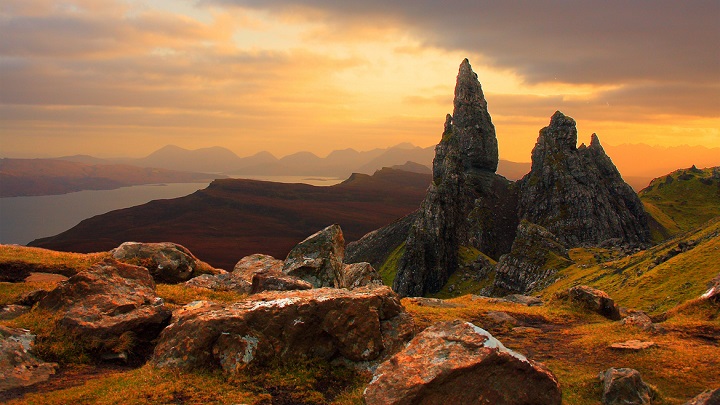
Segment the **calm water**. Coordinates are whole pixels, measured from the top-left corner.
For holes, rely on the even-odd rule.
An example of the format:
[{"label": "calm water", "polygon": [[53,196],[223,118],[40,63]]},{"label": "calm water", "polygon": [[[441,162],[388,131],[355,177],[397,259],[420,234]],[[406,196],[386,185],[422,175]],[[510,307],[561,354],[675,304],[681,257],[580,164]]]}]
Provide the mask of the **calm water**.
[{"label": "calm water", "polygon": [[[84,219],[114,210],[143,204],[152,200],[176,198],[188,195],[200,189],[206,188],[209,183],[178,183],[176,184],[149,185],[126,187],[113,190],[88,190],[61,195],[0,198],[0,244],[26,244],[35,239],[55,235],[71,228]],[[292,183],[305,183],[314,185],[327,186],[339,183],[340,179],[322,177],[292,176],[257,176],[252,179]]]}]

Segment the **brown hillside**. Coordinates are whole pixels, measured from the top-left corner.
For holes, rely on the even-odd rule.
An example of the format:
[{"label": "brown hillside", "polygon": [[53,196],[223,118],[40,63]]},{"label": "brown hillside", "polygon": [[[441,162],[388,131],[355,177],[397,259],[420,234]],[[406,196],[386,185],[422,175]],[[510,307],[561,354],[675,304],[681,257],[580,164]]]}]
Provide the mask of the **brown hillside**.
[{"label": "brown hillside", "polygon": [[292,247],[306,237],[332,223],[340,224],[348,242],[358,239],[368,232],[381,227],[417,209],[430,182],[430,176],[383,168],[372,176],[356,174],[341,184],[329,187],[318,187],[301,184],[289,184],[237,179],[216,180],[209,187],[185,197],[167,200],[158,200],[139,206],[115,211],[85,220],[71,229],[56,236],[33,241],[28,245],[63,251],[90,252],[109,250],[126,241],[160,242],[172,241],[183,245],[215,267],[231,269],[239,259],[249,254],[266,253],[282,259]]}]

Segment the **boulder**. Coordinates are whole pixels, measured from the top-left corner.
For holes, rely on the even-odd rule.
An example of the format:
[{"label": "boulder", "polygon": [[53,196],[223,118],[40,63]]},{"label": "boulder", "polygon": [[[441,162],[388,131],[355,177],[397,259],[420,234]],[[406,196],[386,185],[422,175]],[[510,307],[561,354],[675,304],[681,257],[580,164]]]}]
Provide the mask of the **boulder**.
[{"label": "boulder", "polygon": [[640,374],[637,370],[626,368],[610,368],[605,371],[600,373],[598,377],[603,384],[602,405],[641,405],[650,404],[654,395],[652,388],[647,385],[641,378]]},{"label": "boulder", "polygon": [[30,386],[48,380],[50,376],[54,374],[57,368],[57,364],[44,362],[38,359],[30,353],[31,347],[35,338],[28,330],[9,328],[0,325],[0,392],[16,388]]},{"label": "boulder", "polygon": [[197,275],[199,269],[210,270],[210,266],[199,260],[187,249],[181,245],[169,242],[153,243],[126,242],[110,252],[116,260],[126,263],[146,267],[156,282],[167,283],[177,283],[184,282]]},{"label": "boulder", "polygon": [[265,291],[279,291],[304,290],[313,288],[313,285],[308,282],[281,272],[271,270],[269,271],[259,272],[253,275],[252,279],[251,292],[253,294]]},{"label": "boulder", "polygon": [[216,291],[232,291],[243,294],[248,294],[251,290],[251,283],[233,273],[223,273],[218,275],[204,274],[193,278],[184,283],[185,287],[198,288]]},{"label": "boulder", "polygon": [[633,311],[630,313],[621,320],[621,324],[638,328],[644,330],[654,330],[654,326],[651,318],[647,314],[642,311]]},{"label": "boulder", "polygon": [[707,291],[703,295],[702,293],[701,299],[712,301],[710,302],[720,303],[720,274],[709,283],[709,287]]},{"label": "boulder", "polygon": [[143,358],[152,347],[151,343],[170,320],[171,312],[164,307],[163,300],[156,295],[154,282],[146,268],[109,260],[92,266],[63,282],[39,301],[36,308],[57,313],[57,326],[67,331],[82,341],[86,348],[102,357],[111,353],[124,352],[134,358]]},{"label": "boulder", "polygon": [[612,320],[620,320],[620,311],[618,306],[608,294],[603,291],[587,286],[577,286],[569,289],[569,297],[571,301],[578,304],[586,309],[604,316]]},{"label": "boulder", "polygon": [[232,273],[243,278],[250,283],[254,274],[269,271],[282,271],[283,265],[283,261],[268,255],[262,254],[254,254],[242,258],[235,266]]},{"label": "boulder", "polygon": [[343,264],[345,244],[343,233],[339,225],[335,224],[323,229],[310,236],[293,248],[289,253],[281,270],[286,274],[297,277],[310,283],[316,288],[325,287],[339,287],[339,281],[343,268]]},{"label": "boulder", "polygon": [[354,290],[323,288],[282,292],[267,292],[254,295],[245,300],[226,305],[193,303],[191,308],[184,308],[175,312],[171,324],[161,333],[152,361],[155,366],[185,369],[211,369],[220,368],[230,373],[235,373],[249,365],[265,365],[272,361],[291,362],[299,358],[343,359],[353,362],[379,361],[390,355],[412,337],[413,323],[400,303],[399,297],[386,286],[358,288]]},{"label": "boulder", "polygon": [[341,274],[340,273],[339,287],[343,288],[352,289],[369,285],[382,285],[382,279],[378,272],[373,267],[370,263],[363,262],[344,265]]},{"label": "boulder", "polygon": [[441,322],[422,331],[400,352],[380,365],[376,370],[372,380],[365,390],[364,397],[367,405],[393,404],[397,405],[436,404],[491,404],[498,405],[521,404],[526,405],[561,404],[561,392],[557,378],[540,363],[536,363],[506,348],[487,332],[470,323],[457,321]]},{"label": "boulder", "polygon": [[683,405],[720,405],[720,387],[719,389],[707,390],[697,396],[688,402]]}]

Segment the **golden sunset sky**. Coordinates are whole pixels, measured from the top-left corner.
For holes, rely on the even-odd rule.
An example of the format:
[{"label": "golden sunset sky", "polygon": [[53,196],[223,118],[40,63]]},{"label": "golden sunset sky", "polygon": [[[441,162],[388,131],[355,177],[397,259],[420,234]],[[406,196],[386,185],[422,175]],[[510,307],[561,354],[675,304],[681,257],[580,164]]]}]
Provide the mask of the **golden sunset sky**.
[{"label": "golden sunset sky", "polygon": [[501,158],[527,162],[540,129],[557,109],[576,119],[582,143],[595,131],[604,145],[639,143],[657,146],[701,145],[720,148],[720,3],[716,1],[553,1],[401,0],[395,1],[277,0],[1,0],[0,9],[0,157],[48,157],[82,154],[104,157],[142,157],[169,143],[191,149],[221,145],[244,157],[266,149],[279,157],[306,149],[322,157],[334,149],[370,150],[407,142],[424,147],[438,143],[446,114],[452,112],[453,90],[459,64],[467,56],[480,78],[497,131]]}]

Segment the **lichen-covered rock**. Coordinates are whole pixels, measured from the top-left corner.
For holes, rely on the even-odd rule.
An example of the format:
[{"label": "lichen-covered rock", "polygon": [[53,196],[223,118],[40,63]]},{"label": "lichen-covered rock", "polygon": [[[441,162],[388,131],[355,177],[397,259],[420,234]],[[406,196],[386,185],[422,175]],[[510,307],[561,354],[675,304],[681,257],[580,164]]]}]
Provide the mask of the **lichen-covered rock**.
[{"label": "lichen-covered rock", "polygon": [[164,307],[162,299],[156,295],[154,282],[146,268],[113,261],[108,261],[90,267],[61,283],[38,302],[37,308],[58,313],[58,326],[68,331],[82,341],[87,348],[101,356],[121,350],[116,345],[123,341],[124,350],[134,349],[132,356],[144,357],[152,347],[150,343],[169,322],[171,312]]},{"label": "lichen-covered rock", "polygon": [[712,390],[707,390],[703,392],[688,402],[683,405],[716,405],[720,404],[720,388]]},{"label": "lichen-covered rock", "polygon": [[509,254],[503,255],[497,265],[494,286],[495,293],[507,292],[524,293],[529,291],[546,281],[558,271],[566,267],[572,263],[568,255],[566,247],[560,242],[556,236],[544,228],[526,221],[522,221],[517,229],[516,236]]},{"label": "lichen-covered rock", "polygon": [[642,202],[630,186],[624,182],[620,174],[604,151],[596,135],[592,134],[590,146],[577,146],[577,128],[574,120],[557,111],[552,117],[549,125],[541,130],[537,143],[532,152],[531,172],[518,182],[520,188],[519,217],[544,227],[554,234],[569,248],[587,245],[597,245],[609,239],[618,239],[629,245],[646,245],[650,240],[650,232]]},{"label": "lichen-covered rock", "polygon": [[358,288],[354,290],[323,288],[283,292],[269,292],[252,295],[248,299],[227,305],[193,303],[191,308],[176,311],[170,325],[162,332],[152,360],[156,366],[186,369],[207,369],[220,368],[233,374],[249,365],[264,365],[271,361],[290,362],[299,358],[319,357],[324,359],[343,358],[349,361],[378,361],[389,355],[412,337],[412,319],[406,315],[397,295],[386,286]]},{"label": "lichen-covered rock", "polygon": [[243,294],[244,293],[251,293],[251,283],[242,278],[237,276],[233,273],[225,273],[217,275],[205,274],[193,278],[184,283],[185,287],[205,289],[215,291],[231,291]]},{"label": "lichen-covered rock", "polygon": [[369,285],[382,285],[382,280],[379,274],[370,263],[363,262],[359,263],[355,263],[344,265],[339,282],[339,286],[342,288],[352,289]]},{"label": "lichen-covered rock", "polygon": [[585,308],[590,311],[595,312],[612,320],[619,320],[621,319],[619,307],[609,295],[603,291],[584,285],[570,288],[568,294],[571,301]]},{"label": "lichen-covered rock", "polygon": [[598,377],[603,384],[602,405],[643,405],[650,404],[654,395],[653,391],[642,379],[639,372],[637,370],[626,368],[611,368],[600,373]]},{"label": "lichen-covered rock", "polygon": [[223,272],[213,275],[206,274],[195,277],[185,283],[186,287],[201,288],[217,291],[231,291],[248,294],[253,292],[262,291],[268,288],[257,290],[253,290],[253,278],[258,274],[263,274],[269,272],[273,273],[277,277],[282,270],[283,262],[271,256],[263,254],[255,254],[244,257],[236,263],[232,272]]},{"label": "lichen-covered rock", "polygon": [[253,294],[265,291],[279,291],[304,290],[313,288],[313,285],[308,282],[286,274],[279,271],[269,270],[270,271],[259,272],[253,275],[252,279],[251,292]]},{"label": "lichen-covered rock", "polygon": [[621,323],[627,326],[632,326],[644,330],[653,330],[653,323],[651,318],[647,314],[642,311],[634,310],[626,316],[622,318]]},{"label": "lichen-covered rock", "polygon": [[365,402],[369,405],[465,404],[524,405],[561,404],[561,392],[557,378],[540,363],[536,363],[506,348],[487,332],[467,322],[454,321],[435,324],[417,335],[404,349],[380,365],[375,371],[373,379],[364,392]]},{"label": "lichen-covered rock", "polygon": [[281,270],[286,274],[297,277],[310,283],[315,287],[338,287],[338,283],[343,267],[345,244],[343,233],[339,225],[334,224],[310,236],[293,248],[289,253]]},{"label": "lichen-covered rock", "polygon": [[269,271],[282,271],[284,262],[269,255],[261,254],[254,254],[242,258],[235,265],[232,273],[239,275],[249,282],[251,281],[254,274]]},{"label": "lichen-covered rock", "polygon": [[16,388],[30,386],[48,380],[51,375],[55,374],[58,365],[54,363],[47,363],[38,359],[30,353],[31,347],[35,338],[28,330],[8,328],[0,325],[0,392]]},{"label": "lichen-covered rock", "polygon": [[182,246],[171,242],[153,243],[126,242],[111,251],[113,258],[124,263],[146,267],[156,282],[167,283],[177,283],[184,282],[197,275],[196,270],[200,268],[210,269],[210,266],[198,260],[189,250]]}]

